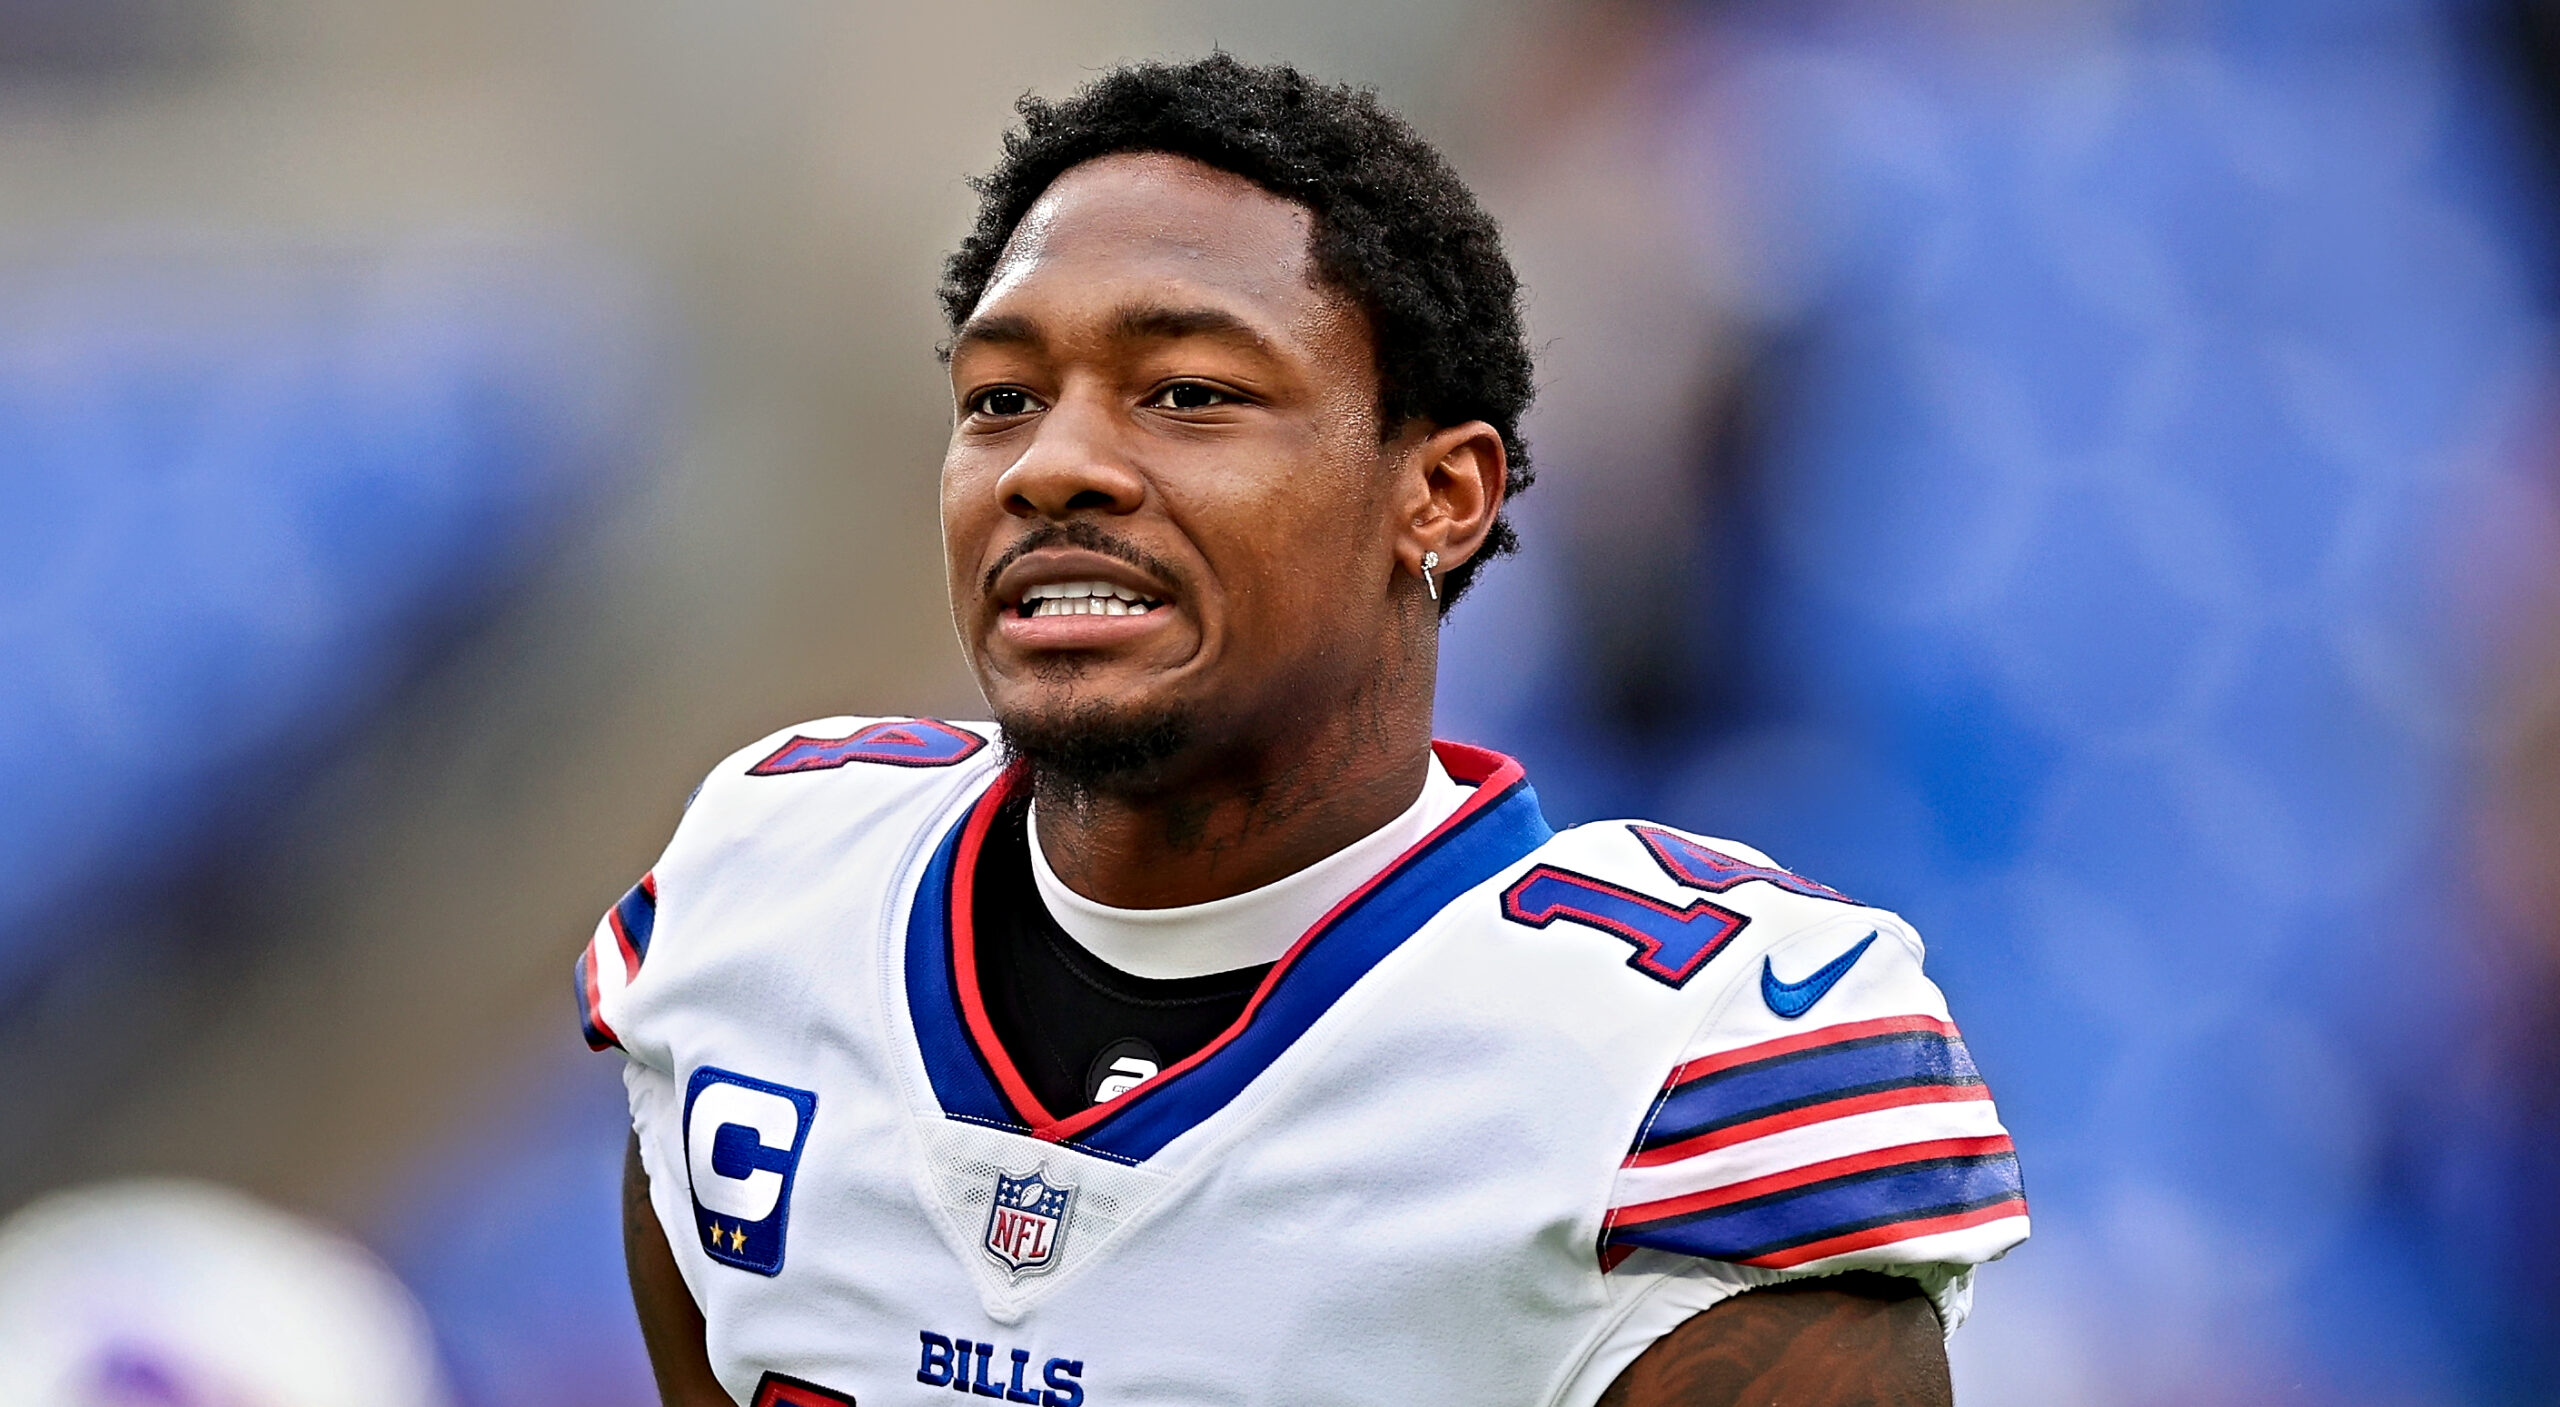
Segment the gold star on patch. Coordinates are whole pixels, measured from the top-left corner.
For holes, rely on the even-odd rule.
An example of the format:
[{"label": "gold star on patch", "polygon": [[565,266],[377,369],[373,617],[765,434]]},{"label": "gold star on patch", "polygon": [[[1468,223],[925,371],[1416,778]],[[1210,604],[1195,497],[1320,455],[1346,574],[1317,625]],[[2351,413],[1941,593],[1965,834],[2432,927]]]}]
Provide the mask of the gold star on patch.
[{"label": "gold star on patch", "polygon": [[718,1249],[725,1233],[720,1224],[714,1221],[709,1228],[709,1236],[711,1249]]},{"label": "gold star on patch", "polygon": [[742,1252],[744,1244],[746,1238],[742,1227],[734,1228],[728,1233],[732,1252],[737,1253]]}]

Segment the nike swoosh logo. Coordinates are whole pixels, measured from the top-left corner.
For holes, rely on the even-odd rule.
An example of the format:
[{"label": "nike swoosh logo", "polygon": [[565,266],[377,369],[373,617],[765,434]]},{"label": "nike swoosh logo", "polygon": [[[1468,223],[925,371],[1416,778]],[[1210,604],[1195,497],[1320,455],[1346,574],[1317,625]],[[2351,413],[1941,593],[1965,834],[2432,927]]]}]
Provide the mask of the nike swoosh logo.
[{"label": "nike swoosh logo", "polygon": [[1791,1020],[1801,1017],[1823,998],[1842,977],[1856,964],[1878,935],[1872,932],[1852,948],[1803,979],[1790,983],[1777,980],[1769,958],[1765,956],[1761,981],[1761,993],[1768,1008],[1781,1018]]}]

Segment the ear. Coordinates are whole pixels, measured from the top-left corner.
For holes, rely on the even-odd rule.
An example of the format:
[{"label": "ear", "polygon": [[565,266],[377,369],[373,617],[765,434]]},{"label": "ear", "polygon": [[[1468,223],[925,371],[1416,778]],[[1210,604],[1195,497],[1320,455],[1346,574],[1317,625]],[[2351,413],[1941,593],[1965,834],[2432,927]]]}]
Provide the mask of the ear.
[{"label": "ear", "polygon": [[1472,421],[1434,431],[1407,448],[1400,467],[1403,483],[1396,536],[1396,552],[1400,570],[1411,575],[1418,590],[1424,554],[1438,553],[1434,574],[1444,574],[1471,558],[1482,546],[1503,504],[1508,455],[1499,432],[1484,421]]}]

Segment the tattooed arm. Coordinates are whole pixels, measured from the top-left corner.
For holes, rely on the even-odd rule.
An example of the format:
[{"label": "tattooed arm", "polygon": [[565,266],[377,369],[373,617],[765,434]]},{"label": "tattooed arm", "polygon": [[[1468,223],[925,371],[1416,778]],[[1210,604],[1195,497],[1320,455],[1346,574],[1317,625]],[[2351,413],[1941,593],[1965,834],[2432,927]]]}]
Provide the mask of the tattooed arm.
[{"label": "tattooed arm", "polygon": [[1869,1273],[1854,1273],[1748,1291],[1686,1321],[1646,1350],[1601,1397],[1599,1407],[1950,1407],[1952,1397],[1939,1319],[1928,1301],[1908,1279]]}]

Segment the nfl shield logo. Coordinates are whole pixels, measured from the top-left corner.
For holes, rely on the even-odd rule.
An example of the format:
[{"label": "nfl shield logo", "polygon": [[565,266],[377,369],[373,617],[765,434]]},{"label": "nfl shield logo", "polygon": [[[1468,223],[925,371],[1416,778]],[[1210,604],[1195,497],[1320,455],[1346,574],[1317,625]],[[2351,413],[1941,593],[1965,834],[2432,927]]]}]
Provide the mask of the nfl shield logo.
[{"label": "nfl shield logo", "polygon": [[998,1174],[984,1241],[985,1249],[1015,1277],[1046,1270],[1054,1265],[1075,1189],[1049,1184],[1037,1170],[1022,1176]]}]

